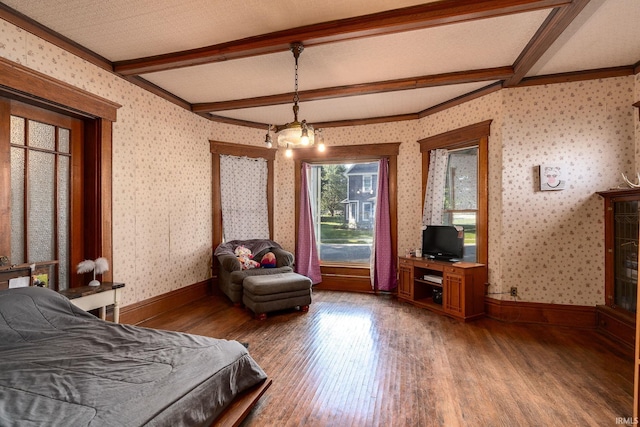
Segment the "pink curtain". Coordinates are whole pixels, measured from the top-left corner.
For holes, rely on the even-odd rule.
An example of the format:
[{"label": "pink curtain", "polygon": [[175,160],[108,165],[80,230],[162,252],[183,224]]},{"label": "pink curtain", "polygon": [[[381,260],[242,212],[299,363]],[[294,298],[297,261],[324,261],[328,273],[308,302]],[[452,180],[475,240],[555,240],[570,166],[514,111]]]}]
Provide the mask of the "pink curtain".
[{"label": "pink curtain", "polygon": [[313,216],[309,197],[308,180],[309,171],[311,166],[307,163],[303,163],[301,172],[300,209],[298,229],[298,239],[296,249],[295,271],[310,278],[314,285],[322,281],[314,229]]},{"label": "pink curtain", "polygon": [[371,282],[374,290],[390,291],[397,287],[397,281],[395,264],[392,258],[391,225],[389,207],[388,172],[388,159],[384,158],[379,161],[378,185],[375,218],[374,239],[371,258]]}]

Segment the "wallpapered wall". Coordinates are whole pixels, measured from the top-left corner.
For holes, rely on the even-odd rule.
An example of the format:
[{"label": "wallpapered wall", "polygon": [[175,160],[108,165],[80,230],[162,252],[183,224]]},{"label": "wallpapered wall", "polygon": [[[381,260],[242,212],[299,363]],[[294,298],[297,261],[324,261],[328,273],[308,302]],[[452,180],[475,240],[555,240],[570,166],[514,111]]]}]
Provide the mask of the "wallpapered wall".
[{"label": "wallpapered wall", "polygon": [[215,124],[159,98],[126,81],[40,39],[0,19],[0,55],[6,58],[123,105],[117,112],[117,121],[113,126],[113,260],[109,260],[114,280],[126,283],[123,298],[123,306],[179,288],[205,280],[210,277],[211,229],[211,163],[209,149],[209,139],[250,144],[261,140],[263,132],[234,126]]},{"label": "wallpapered wall", "polygon": [[[637,171],[640,171],[640,112],[640,108],[635,108],[635,116],[634,120],[635,124],[635,162]],[[640,73],[635,76],[634,90],[635,88],[634,99],[634,103],[640,102]]]},{"label": "wallpapered wall", "polygon": [[[612,188],[621,184],[620,172],[634,172],[633,77],[616,78],[504,91],[505,119],[502,132],[503,168],[502,281],[510,286],[517,285],[522,298],[540,302],[591,305],[604,303],[603,285],[604,281],[603,200],[595,192]],[[540,192],[536,166],[544,163],[562,163],[568,183],[565,190]]]},{"label": "wallpapered wall", "polygon": [[[490,145],[489,268],[492,293],[517,285],[522,299],[532,301],[591,305],[603,303],[602,203],[593,192],[619,184],[619,171],[634,172],[634,141],[640,141],[640,126],[633,118],[632,102],[640,100],[640,76],[504,90],[416,121],[325,129],[327,146],[395,142],[401,142],[398,163],[398,250],[419,246],[421,213],[421,166],[418,139],[492,118]],[[113,223],[114,259],[110,261],[115,280],[127,283],[123,306],[204,280],[209,277],[211,243],[211,172],[209,140],[262,146],[263,131],[209,122],[80,59],[0,19],[0,55],[123,105],[113,129]],[[276,159],[275,218],[274,238],[293,251],[295,226],[292,205],[294,182],[293,162],[279,152]],[[559,193],[537,192],[536,165],[549,162],[563,162],[567,167],[569,186]]]}]

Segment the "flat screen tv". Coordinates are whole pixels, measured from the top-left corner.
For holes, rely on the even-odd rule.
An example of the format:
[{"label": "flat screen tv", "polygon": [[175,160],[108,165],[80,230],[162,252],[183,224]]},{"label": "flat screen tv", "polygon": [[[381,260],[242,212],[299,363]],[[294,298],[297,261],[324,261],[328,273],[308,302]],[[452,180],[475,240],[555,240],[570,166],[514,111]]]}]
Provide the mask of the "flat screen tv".
[{"label": "flat screen tv", "polygon": [[462,260],[464,249],[464,229],[459,226],[429,225],[423,230],[422,243],[422,254],[426,257],[444,260]]}]

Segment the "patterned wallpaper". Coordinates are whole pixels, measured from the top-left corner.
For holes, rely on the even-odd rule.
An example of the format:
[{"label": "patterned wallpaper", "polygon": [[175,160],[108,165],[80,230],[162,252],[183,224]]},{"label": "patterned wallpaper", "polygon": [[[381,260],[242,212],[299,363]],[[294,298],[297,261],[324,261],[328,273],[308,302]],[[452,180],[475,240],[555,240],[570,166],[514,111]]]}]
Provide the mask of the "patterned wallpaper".
[{"label": "patterned wallpaper", "polygon": [[[489,146],[490,158],[489,247],[491,292],[500,292],[517,285],[522,300],[566,304],[593,305],[603,302],[602,202],[593,193],[619,184],[619,172],[634,173],[639,164],[640,126],[631,104],[640,99],[640,75],[628,77],[516,89],[506,89],[416,121],[324,129],[326,146],[396,142],[401,142],[398,163],[398,248],[416,247],[420,244],[421,200],[421,166],[418,139],[486,120],[493,119]],[[119,110],[113,133],[113,199],[114,258],[111,265],[115,280],[126,282],[123,306],[207,279],[210,274],[211,232],[211,169],[208,140],[262,146],[263,131],[209,122],[147,92],[0,19],[0,55],[123,105]],[[293,251],[295,226],[292,205],[294,182],[293,162],[279,152],[276,159],[275,220],[274,239]],[[557,161],[567,166],[569,183],[565,191],[537,192],[536,165]]]},{"label": "patterned wallpaper", "polygon": [[[635,117],[634,121],[635,125],[635,158],[636,170],[640,172],[640,112],[640,108],[635,108]],[[640,102],[640,74],[636,74],[634,82],[634,96],[633,103]]]},{"label": "patterned wallpaper", "polygon": [[160,294],[205,280],[210,276],[211,230],[211,164],[208,141],[212,139],[245,143],[262,138],[262,132],[224,125],[213,126],[210,122],[155,96],[128,82],[40,39],[0,19],[0,55],[4,57],[121,104],[113,130],[113,260],[109,260],[114,280],[127,283],[123,295],[123,305],[141,301]]},{"label": "patterned wallpaper", "polygon": [[[501,277],[504,287],[517,286],[523,299],[547,303],[591,305],[604,303],[603,200],[594,192],[618,186],[621,182],[620,172],[634,172],[633,77],[623,77],[504,91],[505,119],[502,132],[503,140],[502,244],[503,258]],[[545,163],[564,165],[567,184],[565,190],[540,192],[536,166]]]}]

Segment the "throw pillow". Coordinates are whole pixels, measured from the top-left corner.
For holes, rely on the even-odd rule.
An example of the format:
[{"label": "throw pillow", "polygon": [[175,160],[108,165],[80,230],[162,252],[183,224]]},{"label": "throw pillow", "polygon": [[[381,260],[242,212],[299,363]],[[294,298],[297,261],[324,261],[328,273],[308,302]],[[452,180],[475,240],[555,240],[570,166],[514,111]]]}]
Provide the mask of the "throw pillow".
[{"label": "throw pillow", "polygon": [[276,259],[275,255],[271,252],[267,252],[262,258],[260,262],[261,266],[264,268],[275,268],[276,266]]}]

